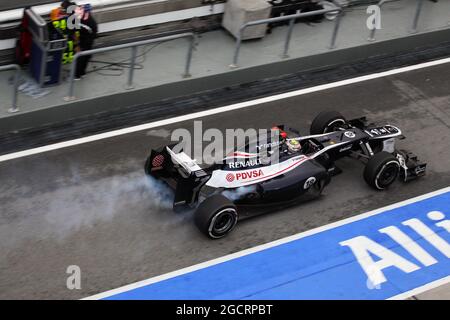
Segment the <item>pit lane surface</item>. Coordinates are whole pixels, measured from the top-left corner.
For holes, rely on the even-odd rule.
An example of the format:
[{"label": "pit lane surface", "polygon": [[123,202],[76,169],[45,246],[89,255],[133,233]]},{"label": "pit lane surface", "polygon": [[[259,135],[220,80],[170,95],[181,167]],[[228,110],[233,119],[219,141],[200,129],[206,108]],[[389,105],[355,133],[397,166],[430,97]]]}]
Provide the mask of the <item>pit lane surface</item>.
[{"label": "pit lane surface", "polygon": [[[313,118],[319,111],[338,109],[349,118],[365,115],[374,120],[385,120],[401,127],[408,139],[399,142],[399,146],[412,150],[429,163],[428,176],[405,185],[398,183],[387,192],[375,192],[366,186],[362,178],[363,165],[345,159],[338,164],[345,172],[334,179],[325,191],[322,199],[240,223],[235,231],[225,239],[213,241],[207,239],[196,230],[189,215],[176,215],[169,209],[170,203],[154,188],[150,188],[143,175],[143,162],[150,148],[168,143],[171,130],[182,127],[192,129],[194,123],[190,121],[77,146],[0,163],[0,271],[0,298],[55,298],[72,299],[84,297],[245,249],[445,187],[450,185],[450,98],[448,88],[450,65],[439,66],[337,88],[204,118],[204,128],[263,128],[282,123],[297,127],[306,133]],[[82,289],[70,291],[66,287],[68,265],[78,265],[82,272]]]}]

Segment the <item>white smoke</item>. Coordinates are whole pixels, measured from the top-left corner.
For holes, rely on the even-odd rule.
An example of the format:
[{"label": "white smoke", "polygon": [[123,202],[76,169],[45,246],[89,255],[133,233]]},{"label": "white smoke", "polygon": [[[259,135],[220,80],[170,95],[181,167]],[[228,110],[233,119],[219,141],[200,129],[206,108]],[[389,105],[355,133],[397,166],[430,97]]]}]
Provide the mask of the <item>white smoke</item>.
[{"label": "white smoke", "polygon": [[233,201],[239,200],[246,196],[247,194],[252,193],[256,191],[256,186],[252,185],[253,186],[247,186],[236,188],[237,189],[227,190],[223,191],[222,194],[230,200]]},{"label": "white smoke", "polygon": [[[26,200],[16,199],[2,204],[3,215],[20,217],[7,224],[0,225],[0,232],[5,235],[2,239],[7,239],[8,244],[4,242],[1,246],[8,246],[27,239],[37,240],[52,237],[62,240],[81,230],[112,222],[116,218],[123,222],[124,216],[133,217],[150,215],[161,224],[157,226],[158,228],[179,223],[187,218],[184,214],[177,217],[172,211],[174,192],[164,182],[145,176],[144,172],[138,171],[104,178],[96,180],[90,180],[80,175],[77,169],[71,168],[69,181],[70,185],[65,187],[36,194]],[[149,224],[149,228],[156,228],[156,224]]]},{"label": "white smoke", "polygon": [[149,214],[152,212],[158,212],[172,209],[173,199],[173,193],[171,189],[162,182],[146,176],[140,173],[134,173],[110,177],[89,183],[85,182],[78,186],[74,186],[70,187],[54,197],[49,201],[45,218],[49,226],[51,227],[63,236],[84,227],[90,227],[95,224],[109,221],[120,215],[132,215],[146,210]]},{"label": "white smoke", "polygon": [[145,184],[148,189],[151,196],[150,200],[153,205],[158,208],[163,209],[170,210],[173,208],[174,196],[174,191],[162,181],[156,179],[149,176],[145,176]]}]

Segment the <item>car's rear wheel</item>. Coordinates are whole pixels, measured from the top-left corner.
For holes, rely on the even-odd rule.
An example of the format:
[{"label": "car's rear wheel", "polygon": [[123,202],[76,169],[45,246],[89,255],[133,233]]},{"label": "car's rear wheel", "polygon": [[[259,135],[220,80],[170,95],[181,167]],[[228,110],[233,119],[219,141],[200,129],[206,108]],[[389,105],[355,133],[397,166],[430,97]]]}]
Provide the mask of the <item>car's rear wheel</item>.
[{"label": "car's rear wheel", "polygon": [[346,124],[346,119],[339,112],[335,111],[326,111],[318,114],[311,124],[310,131],[311,135],[322,134],[332,132],[336,130]]},{"label": "car's rear wheel", "polygon": [[195,224],[202,233],[212,239],[218,239],[224,237],[234,229],[238,220],[238,215],[236,206],[229,199],[222,195],[218,194],[210,197],[203,201],[196,210],[194,217]]},{"label": "car's rear wheel", "polygon": [[371,157],[366,165],[364,172],[364,178],[368,185],[378,190],[383,190],[387,188],[396,181],[400,172],[400,165],[397,159],[391,154],[383,151],[378,153]]}]

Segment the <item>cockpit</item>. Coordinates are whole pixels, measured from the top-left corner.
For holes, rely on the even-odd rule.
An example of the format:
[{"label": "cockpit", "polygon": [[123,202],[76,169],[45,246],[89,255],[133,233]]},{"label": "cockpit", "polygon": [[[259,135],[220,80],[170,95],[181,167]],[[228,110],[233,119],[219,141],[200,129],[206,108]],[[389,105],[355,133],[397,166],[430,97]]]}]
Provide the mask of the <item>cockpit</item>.
[{"label": "cockpit", "polygon": [[319,151],[321,148],[320,143],[319,143],[313,139],[306,139],[302,140],[301,138],[296,138],[292,139],[287,139],[285,142],[286,153],[287,152],[291,154],[296,153],[300,153],[306,155],[312,154]]}]

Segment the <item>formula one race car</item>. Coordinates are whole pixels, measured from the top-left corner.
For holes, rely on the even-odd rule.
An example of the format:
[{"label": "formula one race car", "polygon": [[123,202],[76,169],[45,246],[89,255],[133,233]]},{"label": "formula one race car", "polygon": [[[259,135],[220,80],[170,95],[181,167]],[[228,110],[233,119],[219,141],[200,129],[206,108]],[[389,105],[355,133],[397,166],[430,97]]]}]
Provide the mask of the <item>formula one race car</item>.
[{"label": "formula one race car", "polygon": [[[238,220],[290,205],[308,199],[317,198],[333,176],[341,172],[335,161],[346,156],[362,161],[365,165],[363,176],[368,185],[377,190],[383,190],[387,188],[399,178],[404,182],[425,175],[426,164],[420,161],[413,153],[395,149],[395,140],[404,138],[400,129],[392,125],[376,125],[368,122],[365,117],[347,121],[338,111],[321,112],[313,121],[308,136],[301,136],[297,130],[280,126],[275,127],[277,140],[271,135],[267,143],[257,145],[256,152],[248,152],[250,140],[230,154],[222,161],[211,166],[202,168],[184,152],[173,152],[174,145],[153,150],[145,165],[145,172],[156,179],[164,181],[175,191],[174,210],[195,209],[194,220],[201,232],[213,239],[222,238],[233,230]],[[269,157],[278,151],[276,163]],[[298,135],[290,138],[288,132]]]}]

